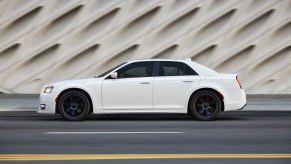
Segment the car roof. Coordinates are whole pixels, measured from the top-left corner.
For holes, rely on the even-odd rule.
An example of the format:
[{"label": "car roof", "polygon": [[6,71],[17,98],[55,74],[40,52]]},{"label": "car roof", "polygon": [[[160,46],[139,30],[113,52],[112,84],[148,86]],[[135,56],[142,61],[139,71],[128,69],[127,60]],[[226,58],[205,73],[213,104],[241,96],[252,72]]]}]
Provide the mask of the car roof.
[{"label": "car roof", "polygon": [[140,59],[136,60],[132,60],[129,62],[143,61],[173,61],[178,62],[176,61],[183,62],[188,61],[190,60],[186,60],[174,59]]}]

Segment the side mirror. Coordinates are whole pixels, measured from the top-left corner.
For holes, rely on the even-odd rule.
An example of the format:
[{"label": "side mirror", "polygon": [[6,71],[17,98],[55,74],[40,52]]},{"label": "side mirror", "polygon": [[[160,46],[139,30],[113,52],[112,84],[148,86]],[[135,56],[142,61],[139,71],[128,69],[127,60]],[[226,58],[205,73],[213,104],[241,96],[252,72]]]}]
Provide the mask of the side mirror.
[{"label": "side mirror", "polygon": [[110,77],[114,79],[116,79],[118,76],[117,72],[112,72],[114,73],[111,73]]}]

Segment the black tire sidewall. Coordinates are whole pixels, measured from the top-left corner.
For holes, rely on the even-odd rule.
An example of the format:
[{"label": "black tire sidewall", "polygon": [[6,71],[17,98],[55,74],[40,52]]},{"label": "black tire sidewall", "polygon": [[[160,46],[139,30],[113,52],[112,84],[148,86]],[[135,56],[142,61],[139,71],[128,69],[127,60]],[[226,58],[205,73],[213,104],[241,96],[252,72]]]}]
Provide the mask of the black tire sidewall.
[{"label": "black tire sidewall", "polygon": [[[190,108],[189,112],[190,116],[198,120],[205,121],[207,121],[214,120],[218,115],[221,110],[221,103],[222,103],[218,95],[213,92],[209,91],[201,91],[192,96],[190,103],[189,110]],[[198,98],[203,95],[208,95],[214,98],[215,102],[217,107],[214,113],[209,117],[204,117],[198,114],[198,113],[195,107],[195,104]]]},{"label": "black tire sidewall", "polygon": [[[75,121],[79,121],[83,120],[89,115],[90,107],[90,103],[88,97],[83,93],[79,91],[69,91],[65,93],[61,96],[59,101],[58,102],[58,108],[60,113],[66,120]],[[81,97],[84,101],[85,105],[83,113],[79,116],[75,117],[72,117],[66,114],[64,110],[63,105],[65,98],[69,96],[70,95],[77,95]]]}]

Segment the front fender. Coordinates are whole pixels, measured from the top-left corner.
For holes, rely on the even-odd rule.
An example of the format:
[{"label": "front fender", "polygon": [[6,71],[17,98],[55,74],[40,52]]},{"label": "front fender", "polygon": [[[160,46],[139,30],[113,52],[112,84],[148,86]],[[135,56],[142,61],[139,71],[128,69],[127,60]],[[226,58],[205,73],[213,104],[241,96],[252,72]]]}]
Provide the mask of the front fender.
[{"label": "front fender", "polygon": [[62,93],[67,90],[72,89],[79,89],[84,91],[89,95],[92,102],[93,109],[93,113],[96,113],[98,109],[99,110],[102,110],[101,92],[101,84],[96,83],[84,84],[72,83],[74,82],[70,83],[67,83],[60,86],[56,86],[55,89],[55,95],[59,96]]}]

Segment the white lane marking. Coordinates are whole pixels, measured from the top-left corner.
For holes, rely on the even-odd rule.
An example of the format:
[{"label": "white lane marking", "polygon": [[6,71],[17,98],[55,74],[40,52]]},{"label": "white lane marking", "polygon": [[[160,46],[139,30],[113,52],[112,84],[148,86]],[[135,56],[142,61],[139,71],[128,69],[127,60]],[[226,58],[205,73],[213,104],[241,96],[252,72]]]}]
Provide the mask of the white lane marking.
[{"label": "white lane marking", "polygon": [[185,132],[44,132],[47,134],[180,134]]}]

